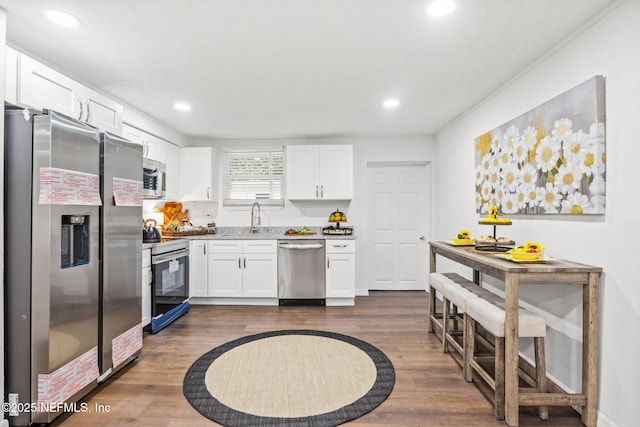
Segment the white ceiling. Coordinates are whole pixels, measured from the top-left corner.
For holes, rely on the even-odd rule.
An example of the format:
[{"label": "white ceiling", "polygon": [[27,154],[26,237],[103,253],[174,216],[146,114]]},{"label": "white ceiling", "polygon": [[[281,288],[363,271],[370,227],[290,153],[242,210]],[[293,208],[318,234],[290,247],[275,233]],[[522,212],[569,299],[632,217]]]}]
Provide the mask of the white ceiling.
[{"label": "white ceiling", "polygon": [[[440,18],[427,17],[424,10],[429,0],[15,0],[0,0],[0,6],[7,11],[7,43],[56,69],[129,104],[193,138],[282,138],[434,134],[586,25],[617,0],[456,0],[457,7],[453,14]],[[46,20],[44,12],[50,9],[64,10],[81,19],[81,26],[71,29],[58,27]],[[384,111],[380,105],[387,97],[397,97],[402,103],[396,111]],[[179,100],[193,105],[190,113],[175,112],[172,105]]]}]

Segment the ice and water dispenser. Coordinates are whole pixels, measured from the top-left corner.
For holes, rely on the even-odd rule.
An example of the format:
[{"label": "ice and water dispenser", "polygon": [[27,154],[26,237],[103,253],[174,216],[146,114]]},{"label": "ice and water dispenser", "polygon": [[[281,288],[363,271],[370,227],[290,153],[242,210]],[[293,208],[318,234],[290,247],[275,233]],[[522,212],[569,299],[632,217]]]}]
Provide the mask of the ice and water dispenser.
[{"label": "ice and water dispenser", "polygon": [[90,215],[62,215],[61,226],[61,268],[66,268],[88,264],[90,261],[89,255],[90,241]]}]

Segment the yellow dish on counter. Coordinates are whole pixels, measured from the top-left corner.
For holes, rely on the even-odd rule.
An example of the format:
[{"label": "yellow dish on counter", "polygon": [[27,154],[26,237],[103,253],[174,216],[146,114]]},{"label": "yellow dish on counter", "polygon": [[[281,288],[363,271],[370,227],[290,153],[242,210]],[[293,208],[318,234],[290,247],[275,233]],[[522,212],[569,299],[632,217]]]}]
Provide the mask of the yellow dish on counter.
[{"label": "yellow dish on counter", "polygon": [[475,243],[475,240],[473,239],[465,239],[453,238],[452,240],[455,244],[462,245],[471,245]]},{"label": "yellow dish on counter", "polygon": [[513,259],[518,260],[537,260],[542,254],[542,252],[526,252],[510,251],[509,253]]}]

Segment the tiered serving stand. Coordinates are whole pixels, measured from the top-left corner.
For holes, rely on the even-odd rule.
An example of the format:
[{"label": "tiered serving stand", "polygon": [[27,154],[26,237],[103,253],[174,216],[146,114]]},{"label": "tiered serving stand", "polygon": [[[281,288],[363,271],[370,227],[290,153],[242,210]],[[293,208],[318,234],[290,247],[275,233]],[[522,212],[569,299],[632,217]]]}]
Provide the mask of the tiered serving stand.
[{"label": "tiered serving stand", "polygon": [[475,250],[479,251],[494,252],[507,252],[512,249],[513,245],[515,245],[515,241],[501,242],[497,242],[497,235],[496,230],[498,225],[512,225],[512,221],[502,221],[480,220],[477,222],[481,225],[493,225],[493,234],[494,242],[480,242],[480,243],[476,240]]}]

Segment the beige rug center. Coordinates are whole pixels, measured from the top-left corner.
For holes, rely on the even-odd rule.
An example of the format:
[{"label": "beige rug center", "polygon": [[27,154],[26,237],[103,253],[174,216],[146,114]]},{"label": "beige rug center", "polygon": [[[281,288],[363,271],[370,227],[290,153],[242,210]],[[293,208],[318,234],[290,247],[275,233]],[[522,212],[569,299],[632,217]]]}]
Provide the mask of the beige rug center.
[{"label": "beige rug center", "polygon": [[375,364],[365,352],[348,343],[328,337],[300,335],[284,335],[266,338],[244,344],[223,354],[212,363],[206,372],[205,383],[210,394],[223,404],[238,411],[258,416],[271,417],[300,417],[318,415],[339,409],[354,402],[366,394],[374,384],[377,376]]}]

